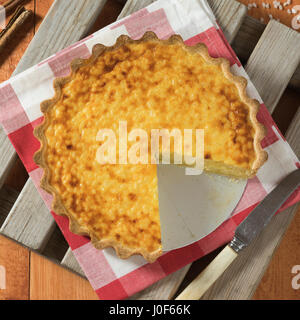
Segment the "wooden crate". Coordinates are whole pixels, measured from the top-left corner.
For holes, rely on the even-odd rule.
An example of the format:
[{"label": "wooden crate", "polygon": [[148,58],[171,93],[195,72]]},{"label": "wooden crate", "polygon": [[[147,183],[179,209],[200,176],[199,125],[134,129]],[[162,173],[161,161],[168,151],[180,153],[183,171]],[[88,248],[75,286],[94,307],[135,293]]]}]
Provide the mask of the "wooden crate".
[{"label": "wooden crate", "polygon": [[[245,6],[233,0],[208,0],[227,38],[245,65],[246,70],[262,97],[270,112],[272,113],[288,84],[300,89],[300,74],[299,70],[300,54],[300,34],[286,27],[275,21],[271,21],[266,27],[259,22],[246,15],[247,10]],[[21,193],[2,185],[5,180],[17,158],[16,154],[4,132],[0,128],[0,188],[0,234],[10,238],[84,277],[81,269],[49,212],[29,178]],[[88,1],[82,0],[72,1],[66,5],[66,1],[56,0],[54,3],[16,69],[14,75],[37,63],[88,34],[90,28],[105,4],[106,0]],[[280,242],[284,233],[296,212],[296,205],[282,214],[276,216],[263,234],[242,253],[224,274],[206,294],[203,299],[247,299],[251,298],[276,248]],[[132,297],[130,299],[171,299],[175,294],[181,283],[186,284],[185,277],[190,267],[189,265],[172,274]],[[298,142],[300,138],[300,109],[291,121],[286,137],[296,154],[300,157],[300,147]],[[128,0],[120,14],[119,19],[150,4],[153,0]]]}]

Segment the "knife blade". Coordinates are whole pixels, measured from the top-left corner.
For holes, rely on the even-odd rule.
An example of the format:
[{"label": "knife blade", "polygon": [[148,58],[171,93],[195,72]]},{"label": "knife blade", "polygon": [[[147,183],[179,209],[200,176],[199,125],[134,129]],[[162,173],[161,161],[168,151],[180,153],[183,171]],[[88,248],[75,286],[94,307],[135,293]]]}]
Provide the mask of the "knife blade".
[{"label": "knife blade", "polygon": [[202,296],[226,270],[242,250],[250,244],[264,229],[278,210],[295,190],[300,186],[300,169],[294,171],[281,181],[274,190],[267,195],[264,199],[248,216],[237,228],[233,239],[205,269],[201,274],[196,277],[175,300],[184,300],[188,299],[195,300],[200,299]]},{"label": "knife blade", "polygon": [[300,185],[300,168],[291,173],[278,184],[278,186],[273,189],[248,216],[237,228],[233,239],[229,245],[234,251],[239,252],[250,244],[252,240],[258,236],[261,232],[268,224],[273,216],[289,197]]}]

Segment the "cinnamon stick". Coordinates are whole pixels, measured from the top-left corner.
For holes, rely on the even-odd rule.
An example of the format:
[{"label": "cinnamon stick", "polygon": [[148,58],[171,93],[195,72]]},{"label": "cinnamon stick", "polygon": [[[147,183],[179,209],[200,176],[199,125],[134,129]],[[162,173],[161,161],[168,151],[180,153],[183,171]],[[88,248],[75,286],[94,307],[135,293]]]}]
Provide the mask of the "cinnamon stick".
[{"label": "cinnamon stick", "polygon": [[32,15],[32,11],[28,10],[23,7],[18,7],[16,11],[13,16],[8,23],[5,29],[3,29],[0,33],[0,52],[1,52],[9,40],[25,23]]},{"label": "cinnamon stick", "polygon": [[6,1],[3,5],[4,9],[5,7],[6,14],[9,14],[15,9],[22,4],[25,0],[10,0]]}]

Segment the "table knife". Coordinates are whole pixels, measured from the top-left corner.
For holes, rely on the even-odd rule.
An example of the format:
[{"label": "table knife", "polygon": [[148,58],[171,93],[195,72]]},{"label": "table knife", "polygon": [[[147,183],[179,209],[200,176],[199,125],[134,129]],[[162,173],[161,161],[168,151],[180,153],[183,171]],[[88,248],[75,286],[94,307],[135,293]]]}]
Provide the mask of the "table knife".
[{"label": "table knife", "polygon": [[198,277],[189,284],[186,288],[175,300],[197,300],[201,298],[203,294],[207,291],[232,263],[241,251],[251,243],[262,231],[268,224],[273,216],[289,197],[300,185],[300,168],[291,173],[278,184],[278,186],[273,189],[248,216],[237,228],[233,239],[207,267]]}]

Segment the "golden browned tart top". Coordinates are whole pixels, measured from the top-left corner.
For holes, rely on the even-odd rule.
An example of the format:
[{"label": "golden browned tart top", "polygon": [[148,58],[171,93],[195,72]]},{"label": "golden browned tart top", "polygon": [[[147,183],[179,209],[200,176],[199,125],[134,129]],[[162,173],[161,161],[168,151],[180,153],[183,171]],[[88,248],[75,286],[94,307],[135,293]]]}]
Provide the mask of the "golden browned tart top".
[{"label": "golden browned tart top", "polygon": [[264,131],[256,119],[258,103],[247,96],[245,90],[247,83],[245,79],[231,74],[229,62],[224,59],[214,59],[210,57],[206,48],[203,44],[187,48],[179,36],[173,36],[167,41],[161,41],[152,33],[146,33],[142,40],[134,41],[125,36],[121,36],[113,47],[95,46],[91,58],[87,60],[77,60],[72,63],[72,74],[68,77],[55,80],[56,96],[41,105],[46,121],[34,131],[42,145],[40,150],[35,156],[35,161],[46,170],[40,185],[55,196],[53,207],[56,213],[67,215],[70,219],[71,230],[76,233],[89,235],[97,248],[113,246],[120,257],[125,258],[133,254],[141,254],[151,263],[162,253],[159,212],[156,165],[152,164],[99,164],[96,159],[97,150],[102,143],[95,138],[99,129],[106,128],[111,129],[118,133],[120,121],[127,121],[128,131],[134,128],[141,128],[149,132],[154,128],[179,129],[204,129],[205,170],[238,178],[248,178],[253,176],[266,159],[266,154],[262,150],[260,144]]}]

